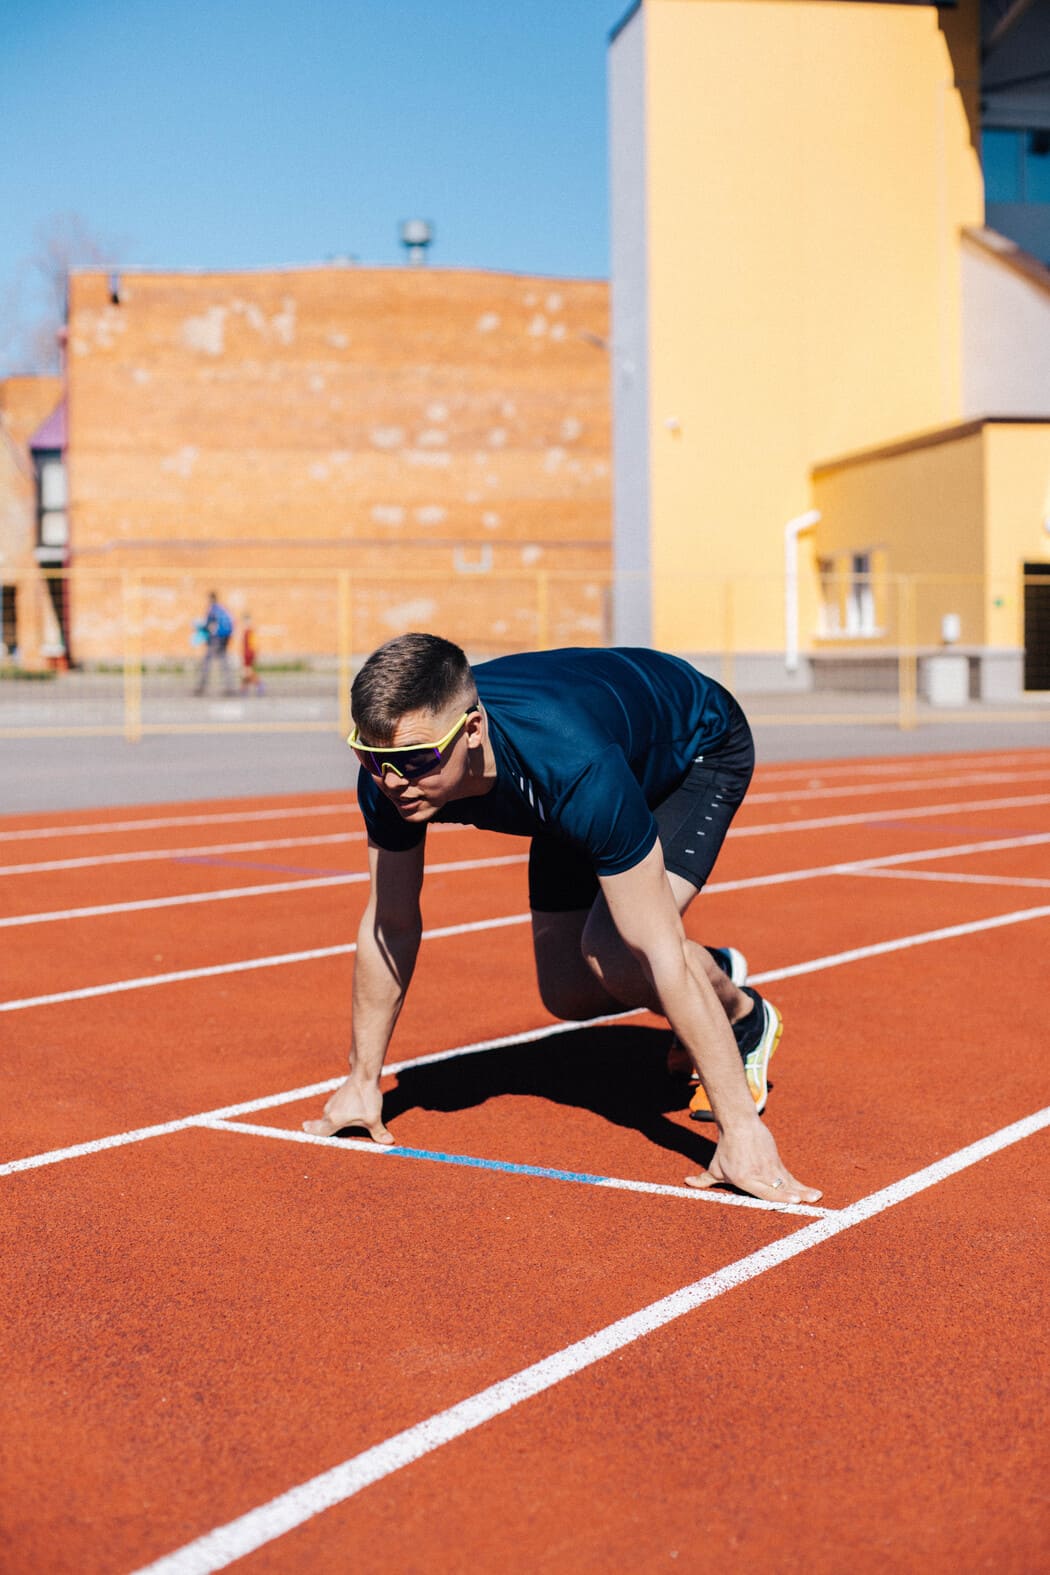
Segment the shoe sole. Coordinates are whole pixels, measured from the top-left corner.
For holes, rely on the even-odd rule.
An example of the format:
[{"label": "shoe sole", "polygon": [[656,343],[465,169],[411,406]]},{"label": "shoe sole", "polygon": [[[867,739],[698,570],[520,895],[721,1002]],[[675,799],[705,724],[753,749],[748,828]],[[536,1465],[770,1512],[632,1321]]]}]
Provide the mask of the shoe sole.
[{"label": "shoe sole", "polygon": [[747,1078],[759,1114],[764,1111],[768,1098],[768,1069],[779,1043],[783,1030],[782,1018],[776,1008],[767,1001],[763,1000],[766,1016],[766,1025],[759,1044],[744,1061]]},{"label": "shoe sole", "polygon": [[[763,1000],[766,1016],[766,1024],[760,1043],[749,1055],[744,1063],[749,1088],[755,1102],[757,1113],[762,1114],[768,1101],[768,1070],[783,1032],[783,1021],[777,1009],[767,1001]],[[689,1113],[692,1120],[701,1121],[714,1121],[714,1115],[709,1107],[695,1108],[691,1105]]]}]

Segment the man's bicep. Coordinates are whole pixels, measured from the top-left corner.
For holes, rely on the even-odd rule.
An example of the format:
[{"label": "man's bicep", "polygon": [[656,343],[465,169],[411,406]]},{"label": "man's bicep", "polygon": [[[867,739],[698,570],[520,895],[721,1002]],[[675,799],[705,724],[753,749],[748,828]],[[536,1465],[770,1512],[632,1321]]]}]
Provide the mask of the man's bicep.
[{"label": "man's bicep", "polygon": [[666,874],[661,847],[658,841],[644,858],[627,870],[611,875],[599,875],[599,882],[614,924],[622,939],[635,951],[647,955],[669,943],[678,944],[681,927],[678,911]]}]

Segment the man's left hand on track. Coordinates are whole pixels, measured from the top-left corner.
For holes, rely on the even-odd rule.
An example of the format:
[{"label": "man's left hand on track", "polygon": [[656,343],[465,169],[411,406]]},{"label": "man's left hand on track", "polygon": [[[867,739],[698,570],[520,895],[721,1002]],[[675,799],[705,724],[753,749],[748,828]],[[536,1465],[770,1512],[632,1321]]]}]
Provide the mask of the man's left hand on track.
[{"label": "man's left hand on track", "polygon": [[722,1133],[706,1172],[685,1177],[686,1184],[697,1189],[705,1189],[722,1184],[729,1184],[761,1200],[783,1203],[816,1203],[822,1196],[821,1191],[797,1181],[781,1160],[771,1133],[758,1122],[745,1135]]}]

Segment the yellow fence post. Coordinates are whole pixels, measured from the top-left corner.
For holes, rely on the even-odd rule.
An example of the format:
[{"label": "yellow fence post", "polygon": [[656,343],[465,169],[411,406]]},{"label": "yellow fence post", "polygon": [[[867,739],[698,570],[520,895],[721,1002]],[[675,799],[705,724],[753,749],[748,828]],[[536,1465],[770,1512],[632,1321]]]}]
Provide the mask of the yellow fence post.
[{"label": "yellow fence post", "polygon": [[536,650],[546,650],[550,648],[550,634],[549,575],[548,571],[538,571],[536,579],[536,601],[537,613]]},{"label": "yellow fence post", "polygon": [[352,651],[352,590],[350,572],[342,569],[338,575],[337,621],[338,687],[339,732],[344,736],[349,730]]},{"label": "yellow fence post", "polygon": [[912,577],[902,575],[898,581],[898,725],[900,730],[913,730],[917,724],[917,649],[915,587]]},{"label": "yellow fence post", "polygon": [[123,623],[123,673],[124,737],[127,742],[140,742],[142,735],[142,658],[141,587],[139,576],[124,569],[121,576]]},{"label": "yellow fence post", "polygon": [[734,625],[734,581],[727,577],[724,583],[723,604],[723,629],[721,671],[721,681],[725,688],[732,690],[735,678],[734,647],[735,638]]}]

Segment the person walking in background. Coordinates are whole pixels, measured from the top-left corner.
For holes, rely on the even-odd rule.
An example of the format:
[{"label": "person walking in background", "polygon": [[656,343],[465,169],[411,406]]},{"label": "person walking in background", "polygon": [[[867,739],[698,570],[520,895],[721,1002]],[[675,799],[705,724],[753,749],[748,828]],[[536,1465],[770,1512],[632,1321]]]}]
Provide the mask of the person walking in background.
[{"label": "person walking in background", "polygon": [[231,696],[235,691],[227,650],[235,627],[231,613],[218,601],[217,591],[209,591],[206,611],[198,626],[204,637],[205,646],[194,691],[194,695],[203,695],[207,687],[212,664],[217,661],[221,669],[224,693]]},{"label": "person walking in background", "polygon": [[250,613],[245,611],[242,618],[242,653],[241,688],[260,696],[263,692],[263,685],[257,669],[257,643]]}]

